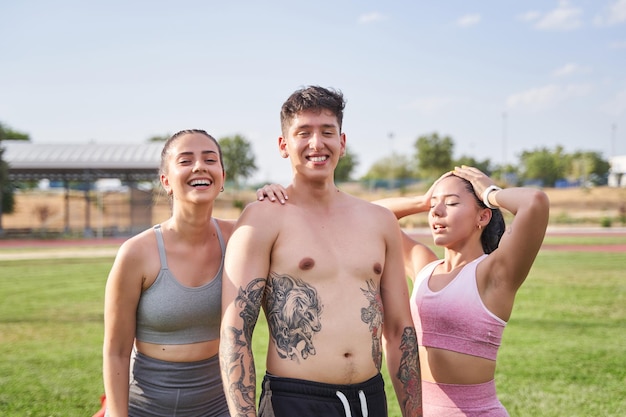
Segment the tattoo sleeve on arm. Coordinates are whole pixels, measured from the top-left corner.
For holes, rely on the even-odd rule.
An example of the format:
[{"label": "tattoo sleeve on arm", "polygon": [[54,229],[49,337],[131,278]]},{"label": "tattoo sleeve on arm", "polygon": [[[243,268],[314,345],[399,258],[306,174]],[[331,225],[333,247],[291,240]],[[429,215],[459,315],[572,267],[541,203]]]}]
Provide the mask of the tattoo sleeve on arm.
[{"label": "tattoo sleeve on arm", "polygon": [[403,405],[407,416],[422,416],[422,397],[421,376],[416,332],[414,328],[407,326],[404,330],[400,346],[402,353],[400,364],[397,376],[404,388],[406,393],[406,398]]},{"label": "tattoo sleeve on arm", "polygon": [[245,289],[240,288],[234,305],[241,308],[239,315],[243,319],[242,329],[231,326],[224,330],[223,339],[223,348],[221,354],[221,361],[222,373],[225,377],[225,389],[230,403],[235,405],[237,412],[237,417],[255,413],[256,389],[256,374],[252,352],[252,335],[259,314],[265,281],[262,277],[250,282]]},{"label": "tattoo sleeve on arm", "polygon": [[367,280],[367,289],[360,288],[361,290],[369,302],[368,307],[362,308],[361,311],[361,320],[365,323],[369,325],[369,329],[372,335],[372,357],[376,367],[380,372],[382,365],[382,334],[383,312],[382,300],[373,280]]}]

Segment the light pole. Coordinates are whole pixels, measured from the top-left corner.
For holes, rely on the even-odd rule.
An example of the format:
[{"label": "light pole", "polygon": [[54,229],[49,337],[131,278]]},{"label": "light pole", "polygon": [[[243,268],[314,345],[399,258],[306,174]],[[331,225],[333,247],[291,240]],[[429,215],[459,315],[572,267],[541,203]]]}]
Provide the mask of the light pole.
[{"label": "light pole", "polygon": [[612,130],[611,137],[611,156],[614,157],[616,156],[616,134],[617,126],[614,122],[611,127],[611,132]]}]

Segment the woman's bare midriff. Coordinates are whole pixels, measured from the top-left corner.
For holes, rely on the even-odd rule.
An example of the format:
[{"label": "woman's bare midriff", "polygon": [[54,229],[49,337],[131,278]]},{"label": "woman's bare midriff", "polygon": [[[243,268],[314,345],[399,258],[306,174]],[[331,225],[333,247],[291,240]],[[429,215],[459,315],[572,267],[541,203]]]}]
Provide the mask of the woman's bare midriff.
[{"label": "woman's bare midriff", "polygon": [[219,350],[219,340],[214,340],[190,344],[174,345],[165,345],[149,343],[136,340],[135,344],[137,351],[147,356],[160,360],[174,362],[193,362],[208,359],[218,354]]},{"label": "woman's bare midriff", "polygon": [[442,349],[420,346],[419,349],[422,379],[430,382],[434,382],[452,384],[478,384],[488,382],[495,378],[496,361]]}]

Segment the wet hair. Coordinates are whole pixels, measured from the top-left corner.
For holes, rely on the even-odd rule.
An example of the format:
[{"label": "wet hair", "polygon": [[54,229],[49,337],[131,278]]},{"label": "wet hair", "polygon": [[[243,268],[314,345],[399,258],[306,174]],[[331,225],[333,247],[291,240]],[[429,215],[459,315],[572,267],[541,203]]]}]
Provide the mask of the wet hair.
[{"label": "wet hair", "polygon": [[221,147],[217,140],[209,134],[204,130],[198,129],[186,129],[178,132],[171,136],[165,143],[162,150],[161,155],[161,159],[159,172],[163,174],[167,174],[167,166],[168,158],[170,155],[170,150],[174,142],[180,137],[187,134],[200,134],[205,136],[213,142],[217,147],[218,151],[218,155],[223,172],[224,167]]},{"label": "wet hair", "polygon": [[[483,250],[486,254],[493,252],[498,246],[501,238],[505,230],[505,222],[502,213],[499,209],[491,209],[492,215],[490,222],[483,228],[481,236],[481,242]],[[477,204],[482,209],[488,208],[478,197],[470,181],[457,177],[459,179],[464,182],[466,190],[473,195]]]},{"label": "wet hair", "polygon": [[294,117],[301,112],[308,111],[321,112],[328,109],[337,119],[340,133],[342,128],[343,115],[343,111],[345,107],[345,101],[340,90],[329,89],[318,86],[307,86],[296,91],[285,101],[281,109],[280,118],[283,135],[286,135],[289,125]]}]

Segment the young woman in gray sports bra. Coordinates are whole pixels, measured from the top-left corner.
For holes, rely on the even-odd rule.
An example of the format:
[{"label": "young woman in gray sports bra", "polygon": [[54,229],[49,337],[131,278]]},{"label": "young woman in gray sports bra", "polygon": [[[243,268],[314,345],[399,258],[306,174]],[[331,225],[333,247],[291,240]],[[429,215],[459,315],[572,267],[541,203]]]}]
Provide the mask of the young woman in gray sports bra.
[{"label": "young woman in gray sports bra", "polygon": [[219,220],[212,217],[215,199],[223,189],[225,176],[220,146],[214,138],[202,130],[185,130],[175,134],[165,144],[161,156],[160,181],[172,201],[172,216],[160,224],[129,239],[120,247],[107,281],[105,294],[103,368],[107,413],[109,417],[144,416],[206,416],[225,417],[229,415],[223,391],[218,362],[219,331],[221,312],[221,281],[225,247],[234,227],[234,220]]}]

